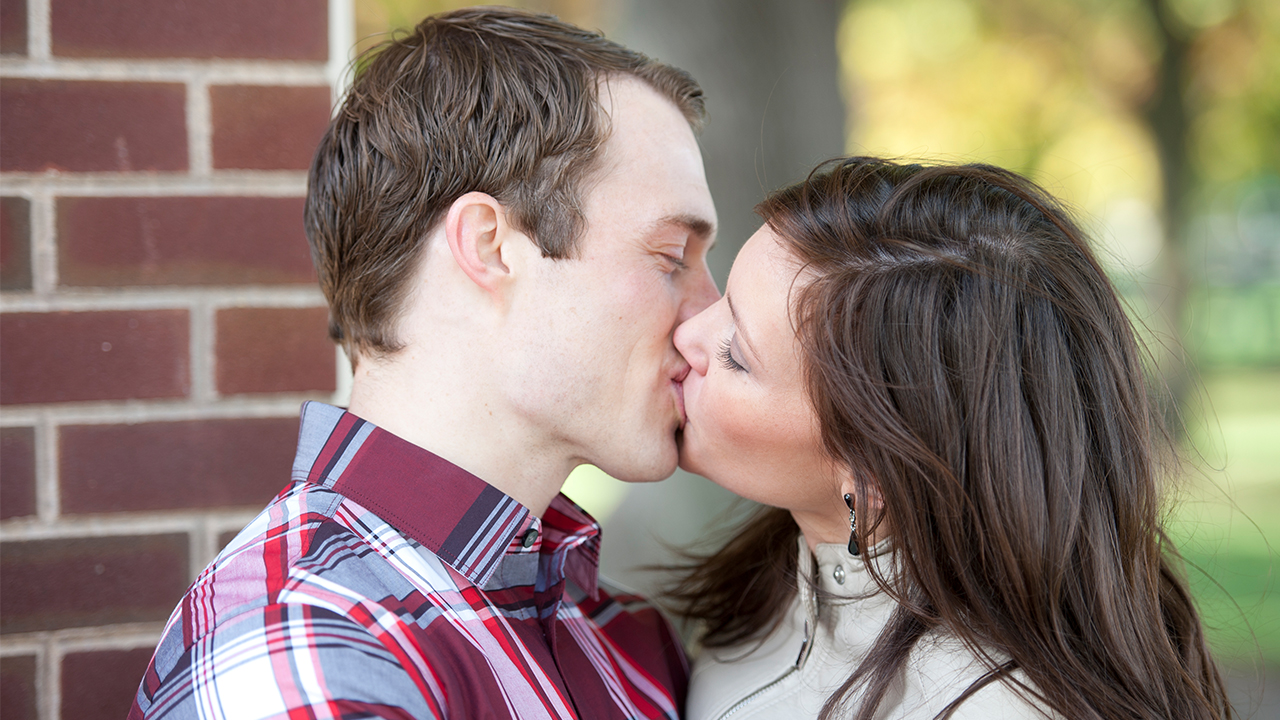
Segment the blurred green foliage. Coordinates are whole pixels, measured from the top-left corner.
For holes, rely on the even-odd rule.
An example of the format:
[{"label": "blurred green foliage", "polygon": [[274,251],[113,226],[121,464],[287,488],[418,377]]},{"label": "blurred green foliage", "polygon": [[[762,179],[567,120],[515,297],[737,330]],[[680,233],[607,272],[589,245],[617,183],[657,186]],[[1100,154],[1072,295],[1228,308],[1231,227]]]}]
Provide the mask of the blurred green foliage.
[{"label": "blurred green foliage", "polygon": [[[851,152],[989,162],[1015,169],[1036,179],[1076,208],[1101,245],[1100,252],[1129,294],[1147,292],[1164,281],[1158,263],[1172,230],[1185,233],[1190,280],[1196,287],[1252,287],[1280,284],[1280,2],[1262,0],[852,0],[837,35],[851,110],[847,145]],[[1280,365],[1280,343],[1263,344],[1203,324],[1204,315],[1226,302],[1259,322],[1256,332],[1273,339],[1280,331],[1274,292],[1216,293],[1193,291],[1184,329],[1201,350],[1199,365]],[[1165,198],[1161,164],[1171,161],[1153,139],[1151,105],[1163,72],[1162,54],[1168,51],[1154,13],[1163,7],[1184,59],[1184,74],[1172,80],[1180,91],[1189,130],[1184,142],[1192,187],[1188,198]],[[1189,218],[1188,228],[1164,228],[1164,202],[1192,203],[1174,215]]]}]

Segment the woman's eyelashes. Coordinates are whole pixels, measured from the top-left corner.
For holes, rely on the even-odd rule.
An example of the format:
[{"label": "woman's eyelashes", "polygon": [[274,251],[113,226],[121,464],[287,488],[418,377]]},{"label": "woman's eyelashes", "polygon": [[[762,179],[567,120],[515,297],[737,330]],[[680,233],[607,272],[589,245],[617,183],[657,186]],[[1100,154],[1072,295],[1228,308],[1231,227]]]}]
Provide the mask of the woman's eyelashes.
[{"label": "woman's eyelashes", "polygon": [[741,372],[747,369],[734,358],[732,352],[731,341],[726,339],[722,343],[721,348],[718,354],[722,366],[727,370]]}]

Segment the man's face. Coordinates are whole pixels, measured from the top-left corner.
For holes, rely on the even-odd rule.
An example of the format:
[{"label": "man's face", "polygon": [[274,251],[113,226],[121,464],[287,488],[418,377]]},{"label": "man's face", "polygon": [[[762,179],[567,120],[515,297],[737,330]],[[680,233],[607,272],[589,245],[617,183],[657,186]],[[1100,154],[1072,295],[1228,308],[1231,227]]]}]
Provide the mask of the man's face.
[{"label": "man's face", "polygon": [[678,453],[675,436],[684,419],[680,383],[689,367],[673,346],[674,327],[714,302],[719,296],[705,259],[714,234],[716,217],[698,147],[688,123],[673,104],[637,80],[614,80],[601,90],[601,102],[610,117],[612,132],[601,153],[599,171],[584,187],[583,204],[587,225],[575,259],[539,261],[533,281],[514,303],[530,320],[512,341],[513,358],[521,364],[510,375],[518,408],[551,437],[553,447],[567,449],[573,461],[595,464],[613,476],[630,481],[658,481],[674,471]]}]

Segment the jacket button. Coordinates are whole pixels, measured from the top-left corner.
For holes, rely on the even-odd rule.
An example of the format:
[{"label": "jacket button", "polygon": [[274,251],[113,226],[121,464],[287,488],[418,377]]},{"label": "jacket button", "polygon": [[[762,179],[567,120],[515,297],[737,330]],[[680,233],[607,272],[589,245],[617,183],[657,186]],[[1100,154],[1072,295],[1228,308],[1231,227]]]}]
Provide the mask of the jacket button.
[{"label": "jacket button", "polygon": [[838,584],[843,585],[845,581],[845,571],[842,565],[836,565],[833,571],[833,578]]},{"label": "jacket button", "polygon": [[532,546],[536,540],[538,534],[535,529],[530,529],[525,532],[521,541],[523,547],[528,548]]}]

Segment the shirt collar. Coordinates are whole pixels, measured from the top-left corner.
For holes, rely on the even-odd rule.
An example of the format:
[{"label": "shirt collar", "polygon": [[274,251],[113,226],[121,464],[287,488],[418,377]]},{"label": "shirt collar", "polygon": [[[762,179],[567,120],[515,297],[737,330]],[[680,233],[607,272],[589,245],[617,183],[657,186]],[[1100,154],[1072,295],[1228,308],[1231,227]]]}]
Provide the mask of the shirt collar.
[{"label": "shirt collar", "polygon": [[405,535],[420,543],[472,582],[483,586],[505,556],[544,553],[557,558],[551,566],[592,595],[596,594],[599,551],[599,524],[562,494],[553,500],[542,520],[530,514],[528,509],[480,478],[438,456],[335,406],[309,401],[303,405],[297,455],[293,467],[293,479],[325,486],[365,507]]}]

